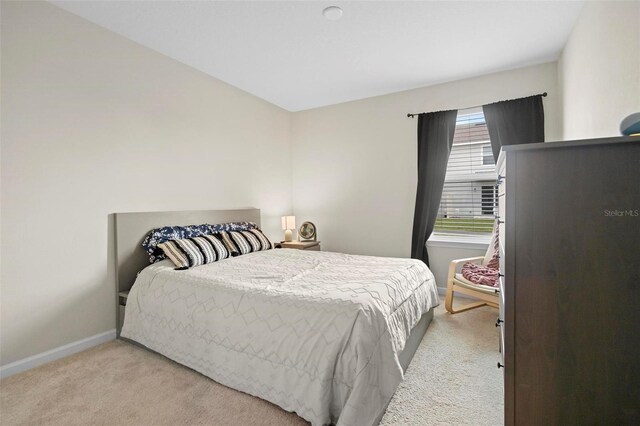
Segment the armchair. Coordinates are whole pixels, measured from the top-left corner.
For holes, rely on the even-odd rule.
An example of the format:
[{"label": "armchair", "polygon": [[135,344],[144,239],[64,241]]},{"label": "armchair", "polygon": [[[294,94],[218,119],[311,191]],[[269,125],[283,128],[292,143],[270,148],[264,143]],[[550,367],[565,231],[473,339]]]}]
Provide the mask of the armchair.
[{"label": "armchair", "polygon": [[[452,260],[449,266],[445,304],[445,307],[447,311],[453,314],[465,311],[487,305],[498,309],[498,299],[499,295],[497,289],[494,287],[476,284],[465,279],[459,271],[464,263],[471,262],[480,264],[484,262],[485,256],[470,258]],[[454,293],[456,292],[468,295],[481,300],[469,303],[454,310],[453,305]]]}]

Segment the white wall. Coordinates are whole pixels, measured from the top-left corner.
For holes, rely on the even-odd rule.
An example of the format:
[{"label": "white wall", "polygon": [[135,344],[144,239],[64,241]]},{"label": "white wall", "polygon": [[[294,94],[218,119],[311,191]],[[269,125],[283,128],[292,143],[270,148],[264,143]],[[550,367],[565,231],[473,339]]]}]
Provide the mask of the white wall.
[{"label": "white wall", "polygon": [[[588,3],[557,66],[550,63],[291,114],[239,90],[45,3],[2,2],[2,143],[0,168],[2,179],[1,364],[5,364],[115,327],[113,290],[107,281],[107,214],[118,211],[231,208],[253,206],[263,209],[263,226],[273,239],[280,239],[279,216],[295,211],[298,222],[314,220],[326,251],[409,257],[416,184],[416,120],[407,118],[405,113],[468,107],[548,91],[545,106],[547,140],[563,139],[561,113],[565,115],[564,138],[616,135],[619,120],[629,112],[640,110],[639,4]],[[432,245],[429,250],[438,285],[443,286],[449,259],[482,255],[484,248],[455,248]]]},{"label": "white wall", "polygon": [[[558,116],[556,63],[540,65],[331,106],[294,113],[292,118],[293,176],[293,203],[297,221],[310,220],[315,223],[324,249],[349,253],[405,257],[410,256],[411,236],[417,177],[417,163],[416,119],[407,118],[406,113],[470,107],[495,101],[526,96],[547,91],[549,95],[544,99],[546,136],[548,141],[559,138],[561,125]],[[439,256],[437,247],[429,250],[434,259],[432,266],[438,276],[443,277],[443,269],[451,258],[482,254],[482,250],[463,251],[447,250],[445,256]],[[446,284],[439,278],[438,285],[442,287]]]},{"label": "white wall", "polygon": [[616,2],[587,2],[575,26],[559,60],[559,85],[562,97],[564,121],[564,139],[574,139],[613,136],[619,135],[619,125],[622,119],[632,112],[640,112],[640,1]]},{"label": "white wall", "polygon": [[2,150],[1,154],[2,194],[1,361],[3,365],[115,327],[114,289],[107,283],[107,215],[111,212],[233,208],[254,206],[262,209],[263,228],[274,238],[280,238],[279,216],[291,212],[290,113],[46,3],[22,2],[2,2]]}]

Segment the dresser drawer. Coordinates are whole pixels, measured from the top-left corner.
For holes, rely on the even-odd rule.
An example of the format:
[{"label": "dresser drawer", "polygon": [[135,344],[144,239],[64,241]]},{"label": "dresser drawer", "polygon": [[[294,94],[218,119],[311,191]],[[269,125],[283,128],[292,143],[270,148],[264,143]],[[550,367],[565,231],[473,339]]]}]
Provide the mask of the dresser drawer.
[{"label": "dresser drawer", "polygon": [[499,340],[500,358],[500,362],[503,366],[504,365],[505,359],[505,335],[504,326],[500,326],[499,329]]},{"label": "dresser drawer", "polygon": [[499,277],[499,318],[503,320],[505,319],[504,312],[505,297],[504,288],[504,277]]},{"label": "dresser drawer", "polygon": [[499,338],[500,364],[504,367],[505,359],[505,295],[504,291],[505,285],[504,277],[502,275],[499,279],[499,292],[498,305],[499,311],[496,325],[498,326],[499,332]]},{"label": "dresser drawer", "polygon": [[498,174],[496,182],[497,189],[498,195],[500,195],[504,194],[505,190],[506,168],[506,163],[503,162],[500,166],[499,170],[497,172]]},{"label": "dresser drawer", "polygon": [[506,186],[505,167],[504,163],[499,171],[497,182],[496,184],[497,188],[497,210],[496,214],[498,222],[499,245],[501,249],[504,247],[505,235],[506,206],[506,197],[505,192]]},{"label": "dresser drawer", "polygon": [[504,194],[498,197],[498,205],[497,218],[499,226],[498,227],[499,243],[501,248],[505,247],[504,246],[505,236],[505,225],[506,213],[505,198]]},{"label": "dresser drawer", "polygon": [[497,196],[500,198],[504,197],[506,185],[505,179],[503,176],[496,184],[497,192]]}]

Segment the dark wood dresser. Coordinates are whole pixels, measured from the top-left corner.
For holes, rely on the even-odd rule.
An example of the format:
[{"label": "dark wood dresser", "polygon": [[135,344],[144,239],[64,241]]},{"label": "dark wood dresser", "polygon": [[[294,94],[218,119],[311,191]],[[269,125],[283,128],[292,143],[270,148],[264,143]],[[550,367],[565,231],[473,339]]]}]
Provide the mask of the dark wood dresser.
[{"label": "dark wood dresser", "polygon": [[504,369],[505,389],[505,425],[640,425],[640,137],[604,139],[511,146],[504,147],[498,162],[499,177],[498,189],[501,248],[500,316],[498,321],[502,351],[499,367]]}]

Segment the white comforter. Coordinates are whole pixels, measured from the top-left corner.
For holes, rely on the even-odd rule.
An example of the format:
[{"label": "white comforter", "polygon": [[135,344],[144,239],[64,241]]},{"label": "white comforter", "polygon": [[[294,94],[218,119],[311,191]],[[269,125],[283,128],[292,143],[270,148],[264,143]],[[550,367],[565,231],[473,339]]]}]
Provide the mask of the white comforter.
[{"label": "white comforter", "polygon": [[270,401],[309,420],[313,425],[371,425],[383,411],[404,376],[397,355],[404,347],[407,336],[423,314],[440,303],[432,272],[421,261],[283,249],[248,254],[187,270],[175,271],[168,260],[151,265],[140,273],[128,297],[122,336],[136,341],[225,385]]}]

